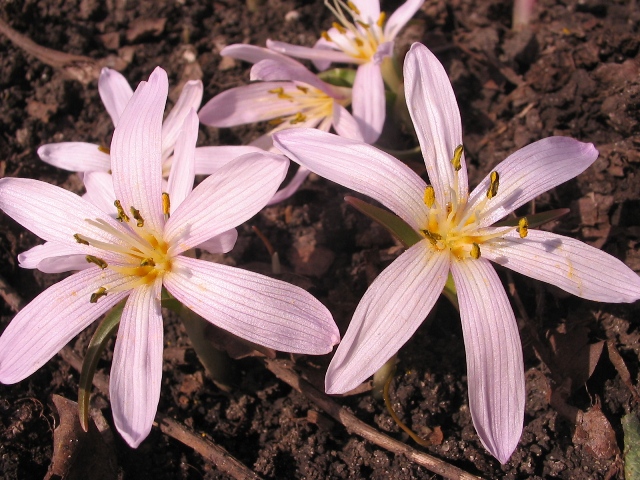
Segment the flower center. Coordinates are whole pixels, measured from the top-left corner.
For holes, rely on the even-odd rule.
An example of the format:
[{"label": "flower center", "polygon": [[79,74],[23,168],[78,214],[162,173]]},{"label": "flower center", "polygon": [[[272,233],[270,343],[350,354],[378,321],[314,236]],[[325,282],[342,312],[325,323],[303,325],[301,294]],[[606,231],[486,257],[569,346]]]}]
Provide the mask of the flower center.
[{"label": "flower center", "polygon": [[276,95],[279,99],[288,101],[298,106],[296,114],[284,114],[268,122],[274,126],[287,122],[292,125],[305,122],[311,119],[320,119],[334,116],[333,115],[334,102],[349,104],[348,99],[341,102],[322,91],[312,86],[300,84],[290,88],[279,87],[268,91],[270,93]]},{"label": "flower center", "polygon": [[371,61],[380,44],[384,43],[384,36],[383,27],[387,16],[383,11],[374,23],[362,17],[358,8],[351,1],[333,0],[333,5],[330,0],[325,0],[325,4],[337,18],[339,22],[334,22],[333,26],[337,32],[329,33],[324,31],[321,36],[326,40],[333,43],[346,54],[352,56],[359,63],[365,63]]},{"label": "flower center", "polygon": [[[74,234],[75,240],[79,243],[92,246],[109,254],[109,263],[99,256],[86,255],[87,262],[92,263],[103,269],[108,269],[121,274],[124,281],[114,286],[102,286],[90,298],[91,303],[95,303],[102,297],[108,294],[131,289],[141,285],[153,283],[156,279],[172,269],[172,257],[169,253],[169,246],[158,232],[146,225],[143,218],[137,209],[131,206],[131,217],[125,211],[117,199],[114,203],[118,212],[118,220],[124,224],[124,229],[119,229],[100,219],[85,219],[89,224],[115,237],[119,241],[111,243],[91,238],[81,234]],[[163,193],[163,206],[165,217],[169,216],[170,207],[168,194]]]}]

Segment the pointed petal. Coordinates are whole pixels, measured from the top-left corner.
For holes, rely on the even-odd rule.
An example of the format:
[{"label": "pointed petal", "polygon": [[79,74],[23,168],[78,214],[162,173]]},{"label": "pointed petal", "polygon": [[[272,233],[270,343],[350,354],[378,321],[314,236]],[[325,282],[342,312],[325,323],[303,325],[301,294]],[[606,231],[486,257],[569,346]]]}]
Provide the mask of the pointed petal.
[{"label": "pointed petal", "polygon": [[301,64],[293,65],[269,59],[265,59],[252,66],[250,78],[251,81],[291,81],[302,82],[307,85],[311,86],[328,94],[332,94],[332,87],[321,80]]},{"label": "pointed petal", "polygon": [[215,173],[226,164],[247,153],[263,152],[263,149],[247,145],[248,146],[211,146],[197,147],[195,151],[195,175],[210,175]]},{"label": "pointed petal", "polygon": [[278,203],[287,199],[295,193],[300,187],[311,172],[306,168],[300,165],[294,176],[286,186],[278,191],[269,201],[266,205],[273,205]]},{"label": "pointed petal", "polygon": [[138,209],[147,226],[160,233],[164,222],[162,206],[162,161],[161,157],[162,121],[168,90],[168,79],[165,71],[158,67],[151,75],[148,82],[141,82],[120,118],[120,123],[114,132],[111,149],[112,168],[116,198],[120,200],[125,211],[129,213],[131,207]]},{"label": "pointed petal", "polygon": [[447,279],[450,260],[448,254],[432,252],[424,239],[410,248],[381,273],[371,285],[358,305],[348,329],[335,354],[327,372],[325,387],[327,393],[343,393],[354,388],[375,372],[404,345],[422,323],[440,295]]},{"label": "pointed petal", "polygon": [[424,181],[407,166],[393,157],[371,146],[359,142],[316,130],[290,129],[274,134],[274,143],[283,152],[293,160],[317,174],[346,187],[369,196],[381,203],[405,220],[413,228],[417,230],[426,220],[426,207],[422,200],[426,185]]},{"label": "pointed petal", "polygon": [[333,127],[337,134],[343,137],[364,142],[364,139],[358,123],[354,117],[342,106],[338,103],[334,103],[333,110]]},{"label": "pointed petal", "polygon": [[80,142],[59,142],[61,143],[46,144],[39,147],[37,152],[41,160],[56,167],[75,172],[79,172],[102,171],[106,172],[111,169],[111,159],[109,154],[99,150],[98,146],[93,144]]},{"label": "pointed petal", "polygon": [[264,153],[248,153],[231,162],[198,185],[189,196],[172,215],[165,226],[165,239],[171,246],[171,253],[176,254],[198,245],[213,237],[233,228],[255,215],[271,198],[284,178],[289,164],[288,160],[283,156]]},{"label": "pointed petal", "polygon": [[358,121],[364,140],[368,143],[373,144],[379,137],[382,130],[386,114],[386,106],[384,88],[384,83],[380,71],[380,66],[371,61],[358,67],[353,87],[353,92],[352,108],[354,118]]},{"label": "pointed petal", "polygon": [[280,88],[296,88],[291,82],[260,82],[227,90],[212,99],[203,106],[199,113],[200,121],[207,125],[217,127],[229,127],[248,123],[252,123],[292,115],[300,111],[299,105],[285,98],[281,99],[275,91]]},{"label": "pointed petal", "polygon": [[333,63],[354,63],[354,58],[340,51],[326,49],[324,48],[312,48],[299,46],[277,41],[267,40],[267,47],[270,49],[289,56],[316,61],[321,61]]},{"label": "pointed petal", "polygon": [[301,66],[301,64],[295,60],[287,56],[270,49],[247,44],[232,44],[222,49],[220,53],[221,56],[227,56],[254,64],[266,59],[289,64],[293,66],[297,65]]},{"label": "pointed petal", "polygon": [[339,333],[330,313],[320,302],[307,292],[293,285],[242,269],[180,256],[176,260],[176,268],[165,276],[165,286],[170,293],[187,307],[217,326],[245,339],[273,349],[295,353],[322,354],[330,352],[333,345],[339,341]]},{"label": "pointed petal", "polygon": [[118,229],[122,229],[119,224],[92,204],[73,193],[48,183],[30,179],[10,178],[0,179],[0,208],[9,216],[26,228],[41,238],[48,241],[56,241],[78,248],[78,253],[85,252],[82,245],[77,243],[73,235],[77,233],[81,233],[92,238],[112,243],[122,244],[117,238],[89,224],[85,219],[99,219]]},{"label": "pointed petal", "polygon": [[[456,175],[451,162],[456,147],[462,144],[462,132],[460,115],[456,99],[447,74],[440,62],[427,48],[420,44],[414,43],[405,59],[404,70],[404,81],[407,104],[421,147],[430,181],[435,190],[437,203],[444,206],[449,200],[449,190],[456,185]],[[467,198],[468,188],[467,170],[463,154],[461,161],[461,168],[457,173],[458,198]]]},{"label": "pointed petal", "polygon": [[[542,193],[578,175],[588,168],[598,158],[598,152],[592,144],[580,142],[569,137],[549,137],[526,146],[511,155],[497,166],[495,170],[499,175],[499,186],[498,193],[492,200],[487,202],[479,213],[481,219],[480,226],[489,226]],[[473,209],[485,199],[490,180],[488,175],[471,193],[467,209]]]},{"label": "pointed petal", "polygon": [[616,303],[621,302],[633,302],[640,299],[640,276],[615,257],[575,239],[544,231],[530,230],[523,240],[515,230],[502,238],[485,243],[482,247],[482,255],[486,258],[525,275],[557,286],[568,292],[583,298],[596,301]]},{"label": "pointed petal", "polygon": [[104,212],[111,215],[117,215],[117,211],[114,204],[116,198],[113,186],[113,180],[112,175],[106,172],[90,172],[85,174],[83,180],[86,190],[86,194],[84,198],[99,208]]},{"label": "pointed petal", "polygon": [[486,259],[452,261],[451,271],[457,288],[466,354],[470,410],[475,428],[485,448],[503,464],[507,461],[518,444],[523,428],[525,397],[524,368],[521,344],[517,323],[505,291],[494,269]]},{"label": "pointed petal", "polygon": [[120,117],[124,111],[127,104],[133,95],[133,90],[124,76],[117,71],[105,67],[101,71],[98,83],[98,90],[103,103],[112,120],[114,127],[117,127]]},{"label": "pointed petal", "polygon": [[92,266],[92,264],[86,261],[85,255],[79,254],[77,247],[55,242],[46,242],[45,244],[36,246],[24,252],[20,253],[17,257],[21,268],[34,269],[36,268],[45,273],[59,273],[74,270],[83,270]]},{"label": "pointed petal", "polygon": [[0,338],[0,383],[11,384],[18,382],[32,374],[43,365],[76,335],[101,315],[105,313],[126,296],[126,292],[108,295],[95,303],[89,303],[90,296],[101,286],[117,277],[117,274],[94,267],[75,274],[50,287],[39,295],[15,316]]},{"label": "pointed petal", "polygon": [[389,18],[384,28],[384,36],[386,40],[393,40],[399,32],[409,21],[421,7],[424,3],[425,0],[408,0],[397,9],[394,12]]},{"label": "pointed petal", "polygon": [[359,12],[360,19],[364,21],[364,23],[373,23],[377,22],[380,16],[380,4],[379,0],[351,0],[352,4],[354,4]]},{"label": "pointed petal", "polygon": [[207,251],[212,254],[227,253],[233,249],[237,240],[238,234],[237,230],[233,228],[214,237],[200,244],[196,247]]},{"label": "pointed petal", "polygon": [[183,127],[177,139],[175,146],[175,154],[173,158],[171,169],[168,179],[168,192],[171,204],[171,210],[176,210],[179,206],[190,193],[193,188],[195,177],[195,153],[198,134],[199,121],[196,110],[192,109],[185,119]]},{"label": "pointed petal", "polygon": [[147,437],[151,429],[159,401],[162,373],[163,327],[160,303],[161,281],[157,281],[153,284],[137,287],[132,291],[123,311],[114,350],[109,389],[114,421],[117,429],[128,444],[135,449]]},{"label": "pointed petal", "polygon": [[162,159],[168,158],[173,150],[179,134],[183,127],[185,120],[191,109],[197,111],[201,104],[203,93],[203,84],[199,79],[186,82],[176,103],[164,121],[162,127]]}]

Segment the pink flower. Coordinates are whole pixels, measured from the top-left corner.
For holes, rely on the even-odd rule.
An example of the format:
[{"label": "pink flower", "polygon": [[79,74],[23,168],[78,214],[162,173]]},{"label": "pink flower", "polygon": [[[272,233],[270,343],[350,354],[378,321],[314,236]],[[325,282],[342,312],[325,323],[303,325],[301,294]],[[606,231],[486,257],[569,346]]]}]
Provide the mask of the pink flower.
[{"label": "pink flower", "polygon": [[356,63],[358,67],[353,88],[353,114],[360,124],[366,143],[374,143],[381,133],[385,118],[385,102],[384,81],[395,83],[396,76],[393,63],[389,61],[393,53],[394,39],[402,28],[413,16],[423,4],[425,0],[408,0],[387,19],[385,14],[380,11],[379,0],[356,0],[345,2],[341,0],[325,0],[325,4],[335,15],[338,20],[328,32],[323,32],[322,36],[313,48],[303,47],[276,41],[267,40],[267,47],[289,56],[313,60],[320,71],[327,69],[331,63]]},{"label": "pink flower", "polygon": [[525,394],[522,352],[515,318],[504,288],[491,262],[557,286],[582,298],[608,302],[632,302],[640,298],[640,277],[619,260],[581,242],[546,231],[529,230],[525,220],[517,227],[492,227],[494,223],[542,193],[580,174],[596,160],[598,153],[593,145],[562,137],[551,137],[531,144],[508,157],[470,193],[463,150],[461,122],[457,102],[444,68],[426,47],[415,43],[405,59],[404,73],[407,103],[421,146],[431,186],[401,162],[371,146],[310,130],[279,132],[273,140],[280,150],[317,174],[376,199],[406,221],[423,239],[408,249],[376,278],[362,299],[327,371],[326,392],[339,393],[352,389],[380,368],[413,334],[434,305],[450,272],[457,288],[467,360],[470,412],[479,437],[487,449],[504,464],[518,444],[523,426]]},{"label": "pink flower", "polygon": [[111,165],[119,222],[91,203],[66,190],[36,180],[11,178],[0,179],[0,208],[13,219],[48,242],[43,246],[51,258],[57,251],[76,259],[82,254],[90,266],[47,289],[17,314],[0,338],[0,381],[10,385],[31,375],[83,329],[122,300],[126,299],[117,337],[111,373],[110,390],[115,425],[132,448],[138,446],[150,431],[159,399],[162,370],[163,328],[160,297],[163,287],[187,307],[214,324],[248,340],[278,350],[314,354],[328,353],[340,337],[328,309],[302,289],[252,272],[192,258],[182,253],[204,243],[217,252],[229,251],[236,239],[235,227],[257,213],[272,196],[287,172],[288,161],[281,156],[252,152],[229,163],[192,190],[198,119],[193,109],[185,117],[184,125],[176,140],[176,159],[171,168],[167,188],[163,193],[162,163],[163,155],[162,119],[169,86],[165,71],[157,67],[147,82],[142,82],[120,115],[111,146]]}]

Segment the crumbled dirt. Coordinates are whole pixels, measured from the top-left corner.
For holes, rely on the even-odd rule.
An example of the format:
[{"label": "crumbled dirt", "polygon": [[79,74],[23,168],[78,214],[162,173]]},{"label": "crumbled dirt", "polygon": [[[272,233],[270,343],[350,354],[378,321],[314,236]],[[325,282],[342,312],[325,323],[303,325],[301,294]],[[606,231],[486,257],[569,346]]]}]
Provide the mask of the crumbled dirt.
[{"label": "crumbled dirt", "polygon": [[[535,200],[535,212],[570,206],[570,214],[544,227],[583,240],[608,252],[640,271],[640,33],[640,13],[632,0],[539,0],[530,27],[520,32],[511,31],[511,1],[428,0],[398,41],[399,52],[418,39],[437,53],[450,75],[461,109],[471,185],[517,148],[555,134],[595,143],[601,156],[587,172]],[[518,448],[505,466],[485,452],[472,426],[467,397],[464,350],[458,313],[443,299],[401,353],[390,399],[400,418],[419,434],[439,425],[445,440],[427,451],[468,472],[487,478],[547,478],[578,479],[623,478],[622,462],[615,453],[624,450],[621,417],[636,408],[631,391],[604,352],[589,379],[561,390],[556,382],[570,378],[564,371],[540,361],[539,345],[551,352],[550,334],[579,332],[588,344],[608,339],[616,348],[630,372],[633,386],[639,381],[639,306],[599,304],[572,297],[553,287],[500,271],[505,283],[512,281],[525,309],[516,311],[524,347],[527,388],[525,429]],[[206,100],[225,89],[248,82],[248,65],[219,57],[221,47],[240,42],[264,45],[267,37],[310,46],[332,20],[322,1],[266,0],[255,14],[238,1],[106,1],[0,0],[0,18],[40,45],[97,60],[113,55],[128,59],[124,74],[134,86],[159,65],[168,71],[172,89],[169,102],[176,100],[179,85],[191,78],[203,78]],[[406,479],[434,477],[427,470],[353,435],[321,413],[310,401],[275,378],[254,358],[229,363],[236,381],[229,393],[220,389],[203,373],[179,321],[168,314],[165,333],[165,363],[160,410],[207,436],[264,478]],[[343,332],[368,283],[401,252],[391,237],[342,201],[346,190],[312,175],[295,197],[265,210],[241,228],[237,246],[223,261],[241,267],[268,272],[269,254],[250,226],[258,226],[280,254],[285,278],[307,288],[329,307]],[[78,140],[108,145],[113,126],[99,99],[96,81],[85,85],[32,57],[0,35],[0,152],[0,175],[37,178],[81,193],[80,178],[42,163],[35,153],[45,143]],[[76,399],[78,373],[56,356],[40,370],[17,385],[0,385],[0,476],[5,479],[43,478],[52,459],[54,419],[52,393]],[[228,478],[192,450],[156,430],[134,451],[115,435],[118,469],[122,479]],[[18,268],[15,256],[40,241],[1,213],[0,256],[3,277],[27,301],[61,278]],[[338,399],[364,421],[397,439],[413,442],[392,420],[382,402],[365,393]],[[261,125],[228,129],[200,128],[200,145],[247,143],[264,131]],[[0,303],[0,330],[15,315],[6,303]],[[84,356],[90,332],[85,332],[71,345]],[[320,377],[329,357],[297,360],[317,367]],[[110,422],[109,403],[98,394],[94,401]],[[401,1],[383,1],[383,10],[393,11]],[[109,355],[98,367],[109,373]],[[574,342],[577,359],[585,342]],[[558,402],[549,406],[554,388]]]}]

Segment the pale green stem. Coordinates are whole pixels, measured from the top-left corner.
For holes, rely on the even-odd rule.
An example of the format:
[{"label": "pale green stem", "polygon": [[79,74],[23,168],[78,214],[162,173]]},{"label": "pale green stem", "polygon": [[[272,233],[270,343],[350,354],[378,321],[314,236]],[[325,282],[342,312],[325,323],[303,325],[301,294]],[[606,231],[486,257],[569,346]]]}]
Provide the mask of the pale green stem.
[{"label": "pale green stem", "polygon": [[395,366],[397,359],[397,354],[394,354],[379,370],[374,373],[373,378],[373,386],[372,393],[373,397],[379,400],[383,398],[384,388],[386,383],[389,378],[393,374],[395,370]]}]

